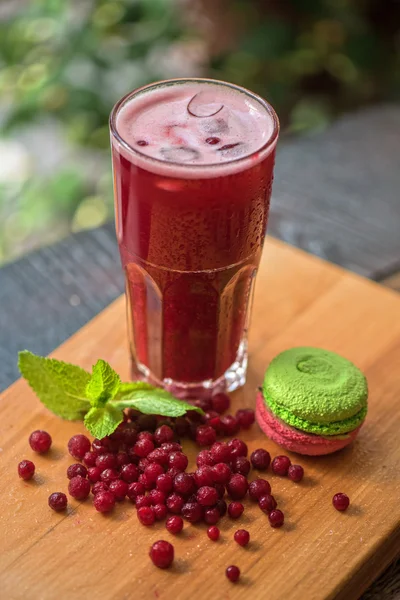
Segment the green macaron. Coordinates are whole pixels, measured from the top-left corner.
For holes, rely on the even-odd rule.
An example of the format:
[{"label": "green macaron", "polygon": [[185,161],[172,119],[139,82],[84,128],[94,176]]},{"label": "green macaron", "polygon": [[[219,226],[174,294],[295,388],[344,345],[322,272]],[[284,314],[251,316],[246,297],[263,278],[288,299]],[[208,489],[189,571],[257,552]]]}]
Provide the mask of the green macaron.
[{"label": "green macaron", "polygon": [[263,385],[264,400],[271,412],[287,424],[303,431],[323,436],[338,435],[352,431],[360,425],[366,416],[368,391],[366,377],[352,362],[333,352],[317,348],[307,347],[296,347],[283,352],[273,359],[266,372]]}]

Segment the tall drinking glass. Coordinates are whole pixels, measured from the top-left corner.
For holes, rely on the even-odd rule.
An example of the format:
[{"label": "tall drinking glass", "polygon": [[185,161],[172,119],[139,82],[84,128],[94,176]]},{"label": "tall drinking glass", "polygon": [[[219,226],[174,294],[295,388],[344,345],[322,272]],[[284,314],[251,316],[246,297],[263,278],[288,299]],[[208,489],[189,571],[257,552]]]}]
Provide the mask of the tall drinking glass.
[{"label": "tall drinking glass", "polygon": [[136,90],[121,99],[112,110],[110,120],[117,236],[126,279],[127,312],[133,375],[168,389],[179,397],[208,397],[217,392],[234,390],[245,383],[247,360],[247,338],[254,285],[266,231],[273,175],[275,148],[279,131],[278,119],[272,107],[258,96],[239,86],[209,79],[178,79],[154,83]]}]

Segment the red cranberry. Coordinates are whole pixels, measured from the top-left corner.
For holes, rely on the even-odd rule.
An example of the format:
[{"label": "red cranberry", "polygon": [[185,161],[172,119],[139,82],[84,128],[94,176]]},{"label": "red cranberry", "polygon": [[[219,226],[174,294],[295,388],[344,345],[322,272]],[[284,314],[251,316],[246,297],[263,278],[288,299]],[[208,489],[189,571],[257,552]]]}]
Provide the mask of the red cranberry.
[{"label": "red cranberry", "polygon": [[149,492],[149,497],[151,500],[152,505],[161,504],[165,504],[166,498],[166,494],[158,489],[154,489]]},{"label": "red cranberry", "polygon": [[350,503],[350,499],[349,498],[346,494],[342,493],[338,493],[333,496],[332,503],[336,510],[341,511],[345,511],[348,507]]},{"label": "red cranberry", "polygon": [[210,424],[209,421],[215,418],[218,418],[219,420],[219,415],[216,411],[212,410],[209,410],[205,412],[205,415],[206,423]]},{"label": "red cranberry", "polygon": [[240,517],[243,514],[244,508],[243,504],[239,502],[231,502],[228,506],[228,513],[231,518],[236,519]]},{"label": "red cranberry", "polygon": [[263,479],[259,478],[249,483],[249,495],[251,499],[257,501],[263,496],[271,493],[271,487],[268,481]]},{"label": "red cranberry", "polygon": [[181,452],[182,450],[182,445],[178,442],[171,441],[169,442],[165,442],[161,445],[161,449],[169,454],[172,452]]},{"label": "red cranberry", "polygon": [[154,524],[155,520],[155,515],[153,507],[147,506],[141,506],[137,511],[138,518],[141,523],[146,526],[150,526]]},{"label": "red cranberry", "polygon": [[197,487],[208,486],[212,486],[214,482],[213,472],[212,467],[208,466],[209,465],[205,465],[200,467],[195,471],[194,475],[194,479]]},{"label": "red cranberry", "polygon": [[111,434],[110,433],[109,439],[113,442],[122,442],[123,434],[123,429],[125,426],[125,420],[124,423],[119,424],[116,430]]},{"label": "red cranberry", "polygon": [[241,547],[247,546],[250,540],[250,535],[248,531],[243,529],[239,529],[241,530],[237,530],[234,534],[234,539]]},{"label": "red cranberry", "polygon": [[198,489],[197,494],[197,500],[200,505],[208,507],[210,506],[214,506],[217,502],[219,498],[216,489],[212,487],[207,486],[203,486]]},{"label": "red cranberry", "polygon": [[35,466],[33,462],[29,460],[22,460],[18,465],[18,474],[21,479],[25,480],[29,480],[33,477],[35,470]]},{"label": "red cranberry", "polygon": [[246,444],[242,440],[235,438],[228,442],[228,447],[230,448],[231,452],[231,458],[233,459],[240,456],[246,457],[248,453],[248,448]]},{"label": "red cranberry", "polygon": [[288,470],[291,464],[291,463],[290,459],[286,456],[285,455],[281,455],[274,458],[271,464],[271,468],[273,473],[277,475],[284,476],[288,475]]},{"label": "red cranberry", "polygon": [[110,442],[108,438],[104,438],[100,440],[96,438],[96,439],[93,440],[92,445],[92,451],[93,451],[99,455],[108,451],[109,451],[110,446]]},{"label": "red cranberry", "polygon": [[251,455],[250,459],[253,467],[254,468],[260,471],[264,471],[268,469],[271,461],[271,457],[269,453],[264,449],[259,448],[255,450]]},{"label": "red cranberry", "polygon": [[196,443],[201,446],[205,446],[213,444],[216,440],[216,432],[211,426],[207,425],[201,425],[197,428],[196,435]]},{"label": "red cranberry", "polygon": [[155,442],[159,445],[163,444],[163,443],[172,441],[174,438],[174,433],[172,429],[167,425],[163,425],[159,427],[155,430],[154,436]]},{"label": "red cranberry", "polygon": [[86,452],[83,458],[83,461],[87,468],[88,467],[94,467],[96,463],[96,460],[98,455],[96,452],[90,451],[88,452]]},{"label": "red cranberry", "polygon": [[219,463],[227,463],[231,461],[231,448],[226,443],[222,442],[217,442],[212,445],[210,451],[211,455],[214,462],[214,464]]},{"label": "red cranberry", "polygon": [[153,544],[150,550],[150,557],[152,561],[155,566],[162,569],[167,568],[171,565],[174,559],[174,548],[170,543],[166,541],[160,540]]},{"label": "red cranberry", "polygon": [[239,456],[233,460],[231,464],[232,468],[232,469],[235,473],[239,473],[245,476],[249,474],[251,468],[250,461],[246,458],[243,456]]},{"label": "red cranberry", "polygon": [[142,458],[144,458],[148,456],[153,449],[154,451],[154,444],[150,439],[146,438],[140,438],[142,439],[138,439],[133,448],[134,451],[136,455]]},{"label": "red cranberry", "polygon": [[243,475],[239,474],[233,474],[230,480],[227,485],[227,491],[231,498],[235,500],[239,500],[245,497],[248,489],[248,481]]},{"label": "red cranberry", "polygon": [[207,530],[207,534],[210,540],[215,541],[217,541],[218,540],[220,536],[220,532],[219,528],[214,525],[215,526],[210,526]]},{"label": "red cranberry", "polygon": [[211,409],[212,406],[211,399],[206,398],[202,398],[194,401],[193,405],[200,408],[205,412],[206,412]]},{"label": "red cranberry", "polygon": [[122,467],[130,463],[130,459],[128,454],[126,453],[128,452],[124,452],[120,451],[122,452],[118,452],[116,456],[116,463],[118,467]]},{"label": "red cranberry", "polygon": [[112,511],[115,505],[116,499],[111,491],[105,491],[97,493],[94,497],[93,502],[95,508],[98,512],[105,513]]},{"label": "red cranberry", "polygon": [[217,412],[218,414],[222,414],[223,413],[230,408],[230,397],[223,393],[219,393],[221,394],[217,394],[212,397],[212,406],[213,410]]},{"label": "red cranberry", "polygon": [[258,499],[258,503],[259,505],[261,510],[267,514],[276,509],[277,505],[277,503],[274,497],[275,496],[269,495],[271,494],[267,494],[262,496]]},{"label": "red cranberry", "polygon": [[203,510],[200,504],[196,502],[188,502],[183,505],[181,513],[183,517],[191,523],[195,523],[201,520],[203,516]]},{"label": "red cranberry", "polygon": [[138,463],[137,465],[139,469],[139,471],[143,473],[146,468],[150,463],[150,461],[146,458],[141,458]]},{"label": "red cranberry", "polygon": [[181,452],[172,452],[169,456],[169,457],[168,461],[169,467],[174,467],[180,470],[181,471],[185,471],[188,465],[188,459],[186,455]]},{"label": "red cranberry", "polygon": [[237,582],[240,576],[240,570],[237,566],[231,565],[226,570],[226,576],[230,581],[234,583]]},{"label": "red cranberry", "polygon": [[138,146],[143,147],[147,146],[148,144],[149,143],[145,140],[138,140],[136,143]]},{"label": "red cranberry", "polygon": [[90,487],[91,489],[90,483],[87,479],[80,476],[77,476],[72,478],[69,482],[68,489],[70,495],[74,498],[78,500],[83,500],[87,498],[90,492]]},{"label": "red cranberry", "polygon": [[[205,466],[211,466],[215,464],[211,453],[210,450],[203,450],[198,453],[196,460],[196,463],[198,467]],[[220,462],[222,461],[217,461]]]},{"label": "red cranberry", "polygon": [[95,495],[101,492],[108,491],[108,485],[103,482],[99,481],[99,482],[94,483],[91,490],[93,495]]},{"label": "red cranberry", "polygon": [[272,527],[276,528],[281,527],[284,523],[284,516],[283,512],[278,509],[274,509],[268,514],[268,518],[270,523]]},{"label": "red cranberry", "polygon": [[135,503],[138,496],[143,496],[145,492],[145,489],[143,485],[139,482],[132,482],[128,487],[127,495],[130,500]]},{"label": "red cranberry", "polygon": [[168,513],[168,508],[164,505],[166,504],[156,504],[153,506],[154,514],[156,521],[163,521],[167,515]]},{"label": "red cranberry", "polygon": [[144,474],[147,479],[150,483],[155,484],[158,477],[160,475],[164,473],[164,470],[162,466],[157,463],[151,463],[144,469]]},{"label": "red cranberry", "polygon": [[178,437],[184,437],[188,435],[190,426],[188,420],[184,417],[177,417],[175,421],[175,430]]},{"label": "red cranberry", "polygon": [[128,446],[128,447],[133,446],[136,442],[137,441],[138,435],[137,431],[135,427],[131,425],[125,425],[122,431],[122,440],[120,440]]},{"label": "red cranberry", "polygon": [[124,422],[118,425],[115,431],[111,434],[109,436],[110,441],[115,442],[122,442],[123,434],[123,429],[125,426],[126,420],[124,420]]},{"label": "red cranberry", "polygon": [[139,475],[138,481],[141,482],[144,486],[146,490],[150,490],[154,488],[155,487],[155,483],[154,483],[143,473]]},{"label": "red cranberry", "polygon": [[132,447],[127,449],[127,453],[129,458],[129,462],[133,464],[138,465],[139,461],[141,460],[139,456],[135,454],[134,447]]},{"label": "red cranberry", "polygon": [[104,482],[108,484],[109,484],[114,480],[119,479],[119,472],[114,469],[106,469],[101,473],[100,479]]},{"label": "red cranberry", "polygon": [[151,505],[151,499],[148,497],[150,496],[142,495],[138,495],[136,498],[136,502],[135,502],[137,510],[143,507],[150,507]]},{"label": "red cranberry", "polygon": [[302,466],[298,465],[294,464],[296,465],[290,465],[289,469],[288,470],[288,475],[289,479],[295,482],[300,482],[303,478],[304,474],[304,470]]},{"label": "red cranberry", "polygon": [[[29,438],[29,442],[31,449],[38,453],[43,453],[47,452],[50,448],[52,443],[52,439],[50,435],[45,431],[41,430],[37,430],[32,432]],[[90,450],[90,443],[89,448]]]},{"label": "red cranberry", "polygon": [[158,476],[156,482],[156,487],[161,491],[166,494],[170,492],[173,488],[173,479],[169,474],[163,473]]},{"label": "red cranberry", "polygon": [[149,431],[154,431],[157,425],[157,419],[155,415],[146,415],[142,414],[138,417],[137,421],[137,425],[138,425],[140,430],[142,431],[151,430]]},{"label": "red cranberry", "polygon": [[168,510],[165,504],[155,504],[153,507],[155,518],[158,521],[164,520],[168,514]]},{"label": "red cranberry", "polygon": [[174,467],[172,467],[166,471],[166,475],[167,474],[174,480],[177,474],[181,473],[179,470]]},{"label": "red cranberry", "polygon": [[213,480],[215,483],[219,483],[226,484],[230,479],[232,475],[232,471],[228,465],[224,463],[219,463],[211,467],[212,471]]},{"label": "red cranberry", "polygon": [[239,430],[239,425],[238,421],[235,416],[230,415],[226,415],[226,416],[221,417],[221,426],[223,431],[226,436],[232,436],[236,434]]},{"label": "red cranberry", "polygon": [[142,431],[138,434],[137,439],[139,440],[146,439],[154,443],[154,435],[149,431]]},{"label": "red cranberry", "polygon": [[147,456],[147,460],[152,463],[156,463],[163,466],[167,466],[168,465],[169,455],[168,451],[165,450],[161,448],[156,448]]},{"label": "red cranberry", "polygon": [[96,466],[100,468],[102,471],[109,468],[114,468],[118,465],[117,464],[116,458],[114,454],[107,452],[106,453],[99,455],[96,460]]},{"label": "red cranberry", "polygon": [[217,503],[215,509],[216,507],[219,512],[220,516],[222,517],[226,514],[227,510],[227,502],[222,499],[220,499]]},{"label": "red cranberry", "polygon": [[174,481],[174,491],[185,496],[189,496],[191,494],[195,492],[195,483],[193,478],[190,474],[183,472],[184,473],[179,473],[175,476]]},{"label": "red cranberry", "polygon": [[180,514],[182,510],[183,504],[184,506],[184,501],[183,497],[176,493],[171,493],[167,498],[166,504],[168,509],[171,513],[178,514]]},{"label": "red cranberry", "polygon": [[71,438],[68,442],[68,451],[74,458],[78,460],[82,460],[86,453],[90,451],[91,445],[89,439],[85,435],[81,434],[77,434]]},{"label": "red cranberry", "polygon": [[205,523],[211,525],[215,525],[219,520],[221,516],[219,511],[217,507],[212,507],[214,508],[209,508],[204,511],[204,519]]},{"label": "red cranberry", "polygon": [[78,463],[76,464],[70,465],[67,470],[67,477],[68,479],[72,479],[73,477],[78,476],[86,477],[88,473],[86,467]]},{"label": "red cranberry", "polygon": [[122,480],[128,483],[131,483],[137,481],[139,477],[139,470],[137,466],[131,463],[127,463],[129,464],[124,465],[121,469],[120,475]]},{"label": "red cranberry", "polygon": [[124,481],[123,481],[119,479],[112,481],[109,485],[109,491],[113,493],[115,500],[119,501],[123,501],[128,492],[129,484]]},{"label": "red cranberry", "polygon": [[180,516],[174,515],[170,517],[169,517],[166,522],[166,527],[169,532],[173,534],[177,534],[181,532],[183,528],[184,523],[183,520]]},{"label": "red cranberry", "polygon": [[206,416],[207,420],[207,424],[213,428],[216,432],[218,434],[223,434],[223,429],[221,423],[221,419],[219,415],[213,416],[209,413],[208,412]]},{"label": "red cranberry", "polygon": [[254,411],[253,409],[239,409],[236,413],[236,417],[238,421],[241,428],[243,429],[247,429],[253,424],[255,420],[255,416]]},{"label": "red cranberry", "polygon": [[196,430],[197,425],[200,423],[204,423],[204,416],[195,411],[187,411],[186,416],[189,420],[189,435],[190,437],[193,431],[193,425]]},{"label": "red cranberry", "polygon": [[207,144],[214,145],[218,144],[221,141],[220,138],[216,137],[209,137],[205,140]]},{"label": "red cranberry", "polygon": [[50,495],[48,499],[48,503],[49,507],[58,512],[58,511],[62,511],[66,509],[68,501],[67,500],[67,496],[63,493],[59,492],[55,492]]}]

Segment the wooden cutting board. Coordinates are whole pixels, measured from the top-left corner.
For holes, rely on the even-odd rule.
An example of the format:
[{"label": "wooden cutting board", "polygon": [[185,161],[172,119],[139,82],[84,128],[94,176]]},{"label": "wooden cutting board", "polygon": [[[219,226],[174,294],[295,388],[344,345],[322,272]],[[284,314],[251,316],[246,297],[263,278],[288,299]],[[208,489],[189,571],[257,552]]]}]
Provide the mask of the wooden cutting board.
[{"label": "wooden cutting board", "polygon": [[[222,539],[215,544],[207,538],[204,525],[185,525],[184,533],[173,538],[160,523],[149,529],[138,524],[135,508],[128,502],[119,505],[110,517],[96,513],[89,500],[80,504],[71,499],[67,514],[56,514],[46,506],[50,492],[67,490],[66,469],[73,461],[65,449],[70,435],[84,431],[82,424],[64,422],[44,409],[24,381],[18,381],[0,397],[1,488],[0,501],[0,597],[12,600],[151,599],[227,599],[244,598],[276,600],[339,598],[349,600],[358,596],[400,550],[400,295],[285,245],[269,239],[258,278],[250,340],[250,365],[246,387],[232,395],[234,407],[254,405],[256,387],[261,383],[266,366],[275,354],[293,345],[314,345],[337,351],[353,361],[366,373],[370,388],[370,409],[367,421],[354,446],[332,456],[316,458],[291,457],[305,467],[306,477],[300,485],[268,474],[273,490],[286,517],[285,527],[274,530],[258,507],[248,502],[243,516],[239,521],[221,520]],[[127,380],[128,365],[124,301],[122,297],[66,342],[53,355],[89,369],[98,358],[106,359]],[[156,569],[148,558],[149,545],[160,538],[172,541],[175,547],[175,566],[166,572]],[[54,444],[48,456],[35,456],[27,444],[30,431],[40,428],[50,431]],[[255,427],[243,436],[251,451],[262,445],[275,455],[281,451]],[[34,459],[38,473],[32,483],[18,480],[17,465],[22,458]],[[334,493],[344,491],[351,497],[351,508],[345,513],[336,512],[330,503]],[[233,532],[242,526],[251,532],[251,544],[244,550],[233,541]],[[241,582],[233,586],[223,574],[229,564],[237,564],[242,570]],[[193,461],[195,449],[189,441],[183,445]]]}]

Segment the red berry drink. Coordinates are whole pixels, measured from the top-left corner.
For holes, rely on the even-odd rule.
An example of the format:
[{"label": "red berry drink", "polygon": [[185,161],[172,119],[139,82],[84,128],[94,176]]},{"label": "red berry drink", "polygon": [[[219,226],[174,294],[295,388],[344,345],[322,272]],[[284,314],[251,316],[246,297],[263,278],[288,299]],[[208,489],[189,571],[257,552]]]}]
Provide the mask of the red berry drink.
[{"label": "red berry drink", "polygon": [[220,391],[233,390],[245,382],[247,358],[247,335],[254,284],[266,230],[273,174],[274,156],[279,127],[276,114],[268,103],[245,89],[226,83],[203,79],[187,79],[155,83],[130,93],[114,107],[110,118],[116,207],[116,228],[121,257],[126,276],[129,333],[134,376],[165,387],[180,397],[208,396]]}]

